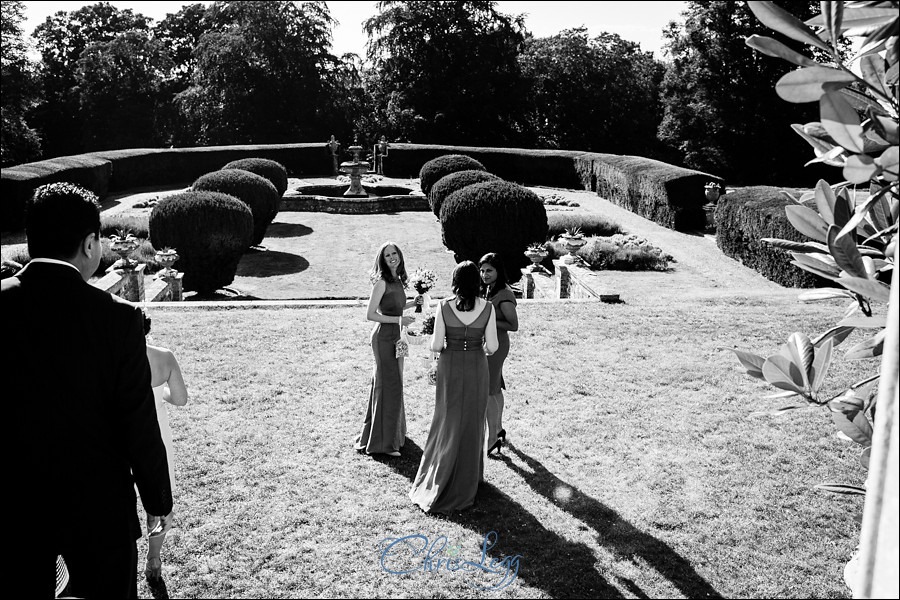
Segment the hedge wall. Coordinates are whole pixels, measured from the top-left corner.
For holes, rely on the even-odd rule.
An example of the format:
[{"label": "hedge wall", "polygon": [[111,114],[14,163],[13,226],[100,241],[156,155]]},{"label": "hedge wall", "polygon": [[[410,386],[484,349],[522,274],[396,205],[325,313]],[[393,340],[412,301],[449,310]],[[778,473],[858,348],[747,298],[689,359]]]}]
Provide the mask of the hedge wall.
[{"label": "hedge wall", "polygon": [[[523,185],[592,190],[614,202],[667,227],[682,230],[703,229],[704,184],[711,180],[723,183],[720,178],[648,159],[564,150],[546,150],[405,144],[391,144],[383,163],[384,172],[388,177],[415,178],[424,162],[445,154],[465,154],[481,162],[488,171],[505,180]],[[298,144],[226,146],[194,148],[134,149],[98,152],[4,168],[0,185],[0,231],[19,230],[26,200],[37,186],[53,181],[71,181],[90,189],[102,199],[110,192],[149,186],[189,183],[205,173],[216,170],[233,160],[255,157],[271,159],[283,164],[292,177],[332,176],[332,156],[325,142]]]},{"label": "hedge wall", "polygon": [[[716,238],[718,247],[727,255],[740,261],[744,265],[757,271],[769,279],[781,285],[791,287],[813,287],[832,286],[832,282],[816,276],[791,264],[792,257],[787,251],[759,242],[763,238],[777,238],[795,241],[811,241],[808,237],[801,234],[789,223],[784,208],[794,202],[780,193],[783,188],[756,186],[737,190],[720,197],[716,212]],[[788,189],[793,196],[799,197],[801,193],[797,190]],[[814,200],[806,204],[815,209]]]}]

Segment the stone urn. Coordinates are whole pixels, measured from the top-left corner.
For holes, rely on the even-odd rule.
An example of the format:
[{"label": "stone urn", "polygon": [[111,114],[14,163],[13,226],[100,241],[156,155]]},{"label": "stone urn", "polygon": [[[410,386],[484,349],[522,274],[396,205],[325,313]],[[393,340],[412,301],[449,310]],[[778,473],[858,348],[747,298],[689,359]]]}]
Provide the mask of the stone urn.
[{"label": "stone urn", "polygon": [[128,257],[140,244],[136,237],[131,234],[122,234],[120,235],[114,235],[110,237],[110,250],[120,256],[120,260],[116,264],[117,268],[128,269],[132,269],[136,265],[136,261],[131,261]]},{"label": "stone urn", "polygon": [[705,185],[705,197],[708,203],[715,204],[718,200],[721,194],[721,192],[719,184],[715,182],[710,182]]},{"label": "stone urn", "polygon": [[581,259],[576,255],[577,251],[587,243],[587,241],[581,233],[576,234],[567,233],[560,235],[559,239],[565,246],[569,253],[569,254],[562,258],[565,264],[574,264],[579,263]]},{"label": "stone urn", "polygon": [[548,256],[548,251],[541,246],[531,246],[524,252],[525,256],[531,260],[532,264],[528,267],[529,271],[534,272],[542,271],[544,270],[540,263]]},{"label": "stone urn", "polygon": [[176,273],[172,266],[180,257],[174,249],[165,248],[156,252],[155,258],[158,263],[162,265],[163,269],[158,273],[157,278],[163,278],[170,277]]}]

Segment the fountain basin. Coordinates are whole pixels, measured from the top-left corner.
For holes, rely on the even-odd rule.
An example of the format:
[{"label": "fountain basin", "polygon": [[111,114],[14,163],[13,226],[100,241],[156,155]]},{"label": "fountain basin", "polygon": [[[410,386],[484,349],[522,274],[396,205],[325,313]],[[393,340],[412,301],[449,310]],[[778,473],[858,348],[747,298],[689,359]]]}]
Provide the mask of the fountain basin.
[{"label": "fountain basin", "polygon": [[430,211],[427,200],[412,180],[383,180],[376,183],[363,182],[362,187],[366,196],[345,196],[350,187],[350,183],[334,177],[297,180],[289,180],[288,190],[282,198],[280,211],[325,212],[347,214],[370,214],[409,211]]}]

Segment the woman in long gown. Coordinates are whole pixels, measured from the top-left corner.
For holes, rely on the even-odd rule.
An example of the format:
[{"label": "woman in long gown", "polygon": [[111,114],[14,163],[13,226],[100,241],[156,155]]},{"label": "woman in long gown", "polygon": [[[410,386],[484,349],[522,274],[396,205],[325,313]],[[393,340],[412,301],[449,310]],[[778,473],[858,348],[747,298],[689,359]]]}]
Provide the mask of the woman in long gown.
[{"label": "woman in long gown", "polygon": [[482,296],[493,304],[495,310],[499,345],[498,350],[487,358],[490,372],[490,388],[487,409],[487,424],[485,441],[486,453],[490,456],[492,451],[496,449],[498,456],[506,438],[506,432],[502,424],[504,401],[503,391],[506,387],[502,371],[510,347],[509,332],[518,331],[518,320],[515,294],[508,284],[504,263],[498,254],[488,253],[479,260],[482,284],[481,289]]},{"label": "woman in long gown", "polygon": [[[188,402],[188,394],[179,363],[171,350],[147,343],[147,355],[151,368],[151,384],[157,410],[157,417],[163,442],[166,449],[170,480],[173,493],[175,488],[174,457],[171,431],[165,403],[183,407]],[[147,525],[150,536],[146,561],[145,576],[152,581],[161,578],[161,549],[165,539],[166,532],[152,533],[160,518],[148,516]],[[145,335],[150,335],[151,319],[144,314],[144,323]]]},{"label": "woman in long gown", "polygon": [[402,382],[403,358],[395,357],[395,344],[400,338],[401,326],[408,326],[416,320],[412,316],[403,316],[403,311],[420,302],[420,295],[408,303],[405,290],[408,278],[402,252],[394,242],[385,242],[376,255],[371,275],[374,283],[367,310],[367,319],[376,323],[371,334],[371,342],[375,363],[367,409],[362,430],[356,441],[356,449],[371,454],[386,454],[390,456],[400,456],[400,448],[404,445],[406,434],[406,423]]},{"label": "woman in long gown", "polygon": [[440,353],[437,370],[434,414],[420,465],[409,495],[412,501],[425,511],[432,513],[447,513],[472,506],[483,474],[485,454],[483,448],[485,417],[489,387],[489,369],[486,355],[495,352],[498,346],[494,309],[490,303],[478,297],[480,282],[479,269],[472,261],[464,261],[454,269],[451,288],[456,297],[441,302],[435,318],[431,350]]}]

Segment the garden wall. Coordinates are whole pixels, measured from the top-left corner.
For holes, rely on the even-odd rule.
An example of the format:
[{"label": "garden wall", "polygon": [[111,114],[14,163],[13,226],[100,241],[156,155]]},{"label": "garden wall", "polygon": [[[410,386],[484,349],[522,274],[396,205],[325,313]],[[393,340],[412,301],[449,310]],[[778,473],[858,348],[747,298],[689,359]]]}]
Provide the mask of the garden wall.
[{"label": "garden wall", "polygon": [[[415,178],[424,162],[445,154],[466,154],[480,161],[488,171],[506,180],[526,185],[590,190],[661,225],[678,230],[698,230],[704,227],[704,186],[708,181],[724,182],[718,177],[644,158],[572,151],[409,144],[391,144],[382,165],[386,176],[401,178]],[[268,158],[283,163],[291,177],[325,177],[333,174],[332,154],[323,143],[222,146],[194,148],[160,148],[113,150],[59,158],[2,169],[0,184],[0,231],[21,230],[25,202],[37,186],[56,181],[71,181],[92,190],[102,199],[110,193],[135,188],[192,182],[198,177],[237,159],[251,157]]]}]

